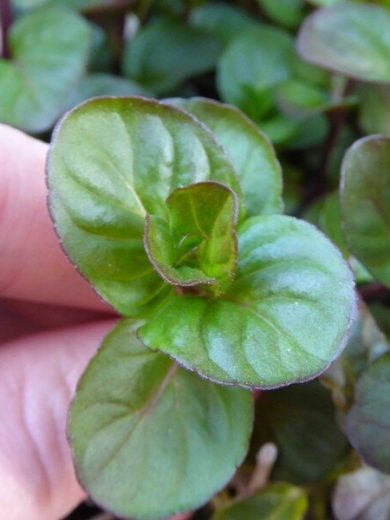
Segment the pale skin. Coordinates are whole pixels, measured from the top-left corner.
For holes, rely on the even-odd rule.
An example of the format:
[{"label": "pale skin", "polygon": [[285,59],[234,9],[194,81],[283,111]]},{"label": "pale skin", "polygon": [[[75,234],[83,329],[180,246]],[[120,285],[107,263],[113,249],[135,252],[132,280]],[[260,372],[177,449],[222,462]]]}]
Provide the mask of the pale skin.
[{"label": "pale skin", "polygon": [[[11,520],[58,520],[71,511],[86,496],[76,480],[65,433],[67,410],[78,379],[106,333],[111,329],[117,318],[110,308],[102,302],[65,256],[55,235],[46,204],[47,191],[44,174],[47,145],[6,126],[0,125],[0,397],[0,500],[2,517]],[[174,520],[186,518],[180,516]]]}]

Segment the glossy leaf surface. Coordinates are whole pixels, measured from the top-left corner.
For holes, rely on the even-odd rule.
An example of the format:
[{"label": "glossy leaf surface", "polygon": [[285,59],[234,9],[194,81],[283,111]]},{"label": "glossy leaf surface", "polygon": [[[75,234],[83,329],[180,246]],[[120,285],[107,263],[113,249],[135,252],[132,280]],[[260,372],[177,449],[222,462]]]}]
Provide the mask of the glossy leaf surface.
[{"label": "glossy leaf surface", "polygon": [[390,53],[390,12],[381,7],[364,3],[341,2],[340,4],[318,10],[309,16],[301,27],[297,44],[298,51],[303,58],[309,62],[349,77],[371,82],[390,82],[390,63],[388,57]]},{"label": "glossy leaf surface", "polygon": [[236,388],[229,388],[207,382],[195,375],[178,367],[164,355],[146,349],[135,337],[136,324],[125,319],[109,334],[80,381],[70,412],[69,433],[79,479],[94,501],[122,517],[134,517],[145,520],[167,517],[177,512],[189,510],[204,503],[228,481],[245,455],[252,424],[252,398],[250,392]]},{"label": "glossy leaf surface", "polygon": [[352,277],[340,254],[328,240],[312,226],[291,217],[277,216],[264,216],[248,220],[239,230],[239,259],[236,279],[223,299],[215,300],[185,296],[171,295],[147,324],[140,331],[141,340],[150,347],[164,351],[186,366],[213,380],[257,387],[269,388],[309,379],[322,372],[340,352],[346,341],[349,327],[355,311]]},{"label": "glossy leaf surface", "polygon": [[138,82],[146,88],[158,95],[167,93],[189,78],[209,71],[214,67],[220,52],[220,44],[215,38],[199,29],[185,25],[174,20],[162,19],[154,22],[139,31],[133,40],[130,40],[124,53],[123,64],[124,75]]},{"label": "glossy leaf surface", "polygon": [[348,150],[343,161],[341,185],[341,206],[345,237],[350,251],[371,273],[374,277],[386,285],[390,285],[390,138],[378,136],[372,136],[358,141]]},{"label": "glossy leaf surface", "polygon": [[211,520],[303,520],[307,509],[307,499],[304,490],[289,484],[279,483],[269,485],[255,495],[243,500],[237,502],[230,506],[215,513]]},{"label": "glossy leaf surface", "polygon": [[177,189],[171,193],[167,200],[167,219],[152,214],[147,216],[145,230],[145,247],[151,262],[163,279],[174,286],[193,286],[208,284],[215,286],[217,294],[226,289],[235,274],[237,251],[236,227],[238,214],[238,202],[234,193],[224,185],[213,182],[204,182]]},{"label": "glossy leaf surface", "polygon": [[240,192],[232,165],[207,130],[186,114],[174,108],[141,98],[101,98],[89,102],[70,112],[57,129],[48,164],[48,179],[50,190],[50,207],[57,231],[70,258],[106,300],[123,314],[132,315],[138,307],[147,303],[162,289],[163,282],[153,268],[146,255],[143,242],[144,220],[146,214],[164,214],[166,199],[173,189],[196,182],[215,180],[231,187],[236,194]]},{"label": "glossy leaf surface", "polygon": [[371,466],[386,473],[390,473],[390,353],[386,353],[374,362],[358,381],[355,390],[355,403],[347,417],[347,427],[348,437],[354,447],[367,463]]},{"label": "glossy leaf surface", "polygon": [[168,102],[191,113],[211,130],[224,148],[236,169],[244,195],[244,202],[248,217],[263,214],[281,213],[283,206],[281,195],[282,187],[281,168],[271,144],[266,136],[242,113],[234,107],[203,98],[193,98],[188,100],[182,99],[173,99]]},{"label": "glossy leaf surface", "polygon": [[21,17],[13,24],[9,34],[9,44],[12,62],[0,59],[0,118],[1,122],[32,132],[41,132],[50,128],[64,109],[70,92],[86,68],[92,36],[91,30],[87,23],[76,14],[65,10],[45,8]]}]

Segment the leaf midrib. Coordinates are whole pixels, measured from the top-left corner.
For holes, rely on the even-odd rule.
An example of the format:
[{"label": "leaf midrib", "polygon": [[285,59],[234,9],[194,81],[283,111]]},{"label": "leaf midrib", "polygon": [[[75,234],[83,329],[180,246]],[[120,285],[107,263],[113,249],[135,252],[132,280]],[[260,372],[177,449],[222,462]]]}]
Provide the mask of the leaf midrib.
[{"label": "leaf midrib", "polygon": [[122,441],[118,444],[110,455],[99,467],[95,472],[95,476],[91,481],[95,481],[99,478],[100,474],[120,452],[124,447],[129,439],[138,427],[143,419],[152,411],[161,397],[164,391],[178,369],[177,363],[173,363],[151,397],[139,411],[138,416],[135,422],[132,426],[129,432],[127,432]]}]

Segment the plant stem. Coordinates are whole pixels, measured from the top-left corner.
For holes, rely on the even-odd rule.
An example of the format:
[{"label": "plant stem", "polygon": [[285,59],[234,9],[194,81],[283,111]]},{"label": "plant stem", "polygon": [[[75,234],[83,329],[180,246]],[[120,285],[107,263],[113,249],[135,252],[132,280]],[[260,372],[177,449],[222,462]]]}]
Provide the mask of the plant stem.
[{"label": "plant stem", "polygon": [[143,24],[148,16],[148,15],[153,3],[153,0],[140,0],[137,14],[141,24]]},{"label": "plant stem", "polygon": [[[327,192],[327,176],[329,167],[329,163],[341,132],[346,122],[346,107],[340,106],[328,111],[327,116],[330,127],[328,135],[323,145],[322,151],[320,154],[320,160],[318,170],[309,185],[298,213],[299,215],[310,204],[321,196]],[[345,78],[345,82],[341,86],[337,83],[332,96],[332,100],[336,102],[340,102],[349,95],[353,84],[351,80]]]},{"label": "plant stem", "polygon": [[1,56],[5,59],[10,59],[10,51],[8,43],[8,35],[12,20],[12,16],[11,5],[10,0],[0,0],[0,11],[1,33]]},{"label": "plant stem", "polygon": [[237,494],[234,500],[237,501],[252,496],[266,486],[275,463],[278,453],[276,445],[270,442],[266,442],[259,450],[256,456],[256,465],[248,482],[244,485],[237,486]]},{"label": "plant stem", "polygon": [[375,282],[360,288],[360,294],[365,302],[368,303],[374,302],[389,303],[390,301],[390,289],[378,283]]},{"label": "plant stem", "polygon": [[81,11],[87,15],[100,15],[108,13],[113,13],[118,12],[120,13],[127,10],[135,5],[135,0],[116,0],[115,2],[99,5],[99,4],[86,7]]}]

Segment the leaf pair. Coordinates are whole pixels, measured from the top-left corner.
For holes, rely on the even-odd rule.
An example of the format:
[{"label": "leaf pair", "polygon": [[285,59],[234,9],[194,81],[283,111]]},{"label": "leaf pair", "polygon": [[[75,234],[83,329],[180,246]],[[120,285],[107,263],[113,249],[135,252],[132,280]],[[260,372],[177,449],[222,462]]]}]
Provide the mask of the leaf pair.
[{"label": "leaf pair", "polygon": [[[144,344],[170,354],[186,366],[213,380],[258,387],[272,387],[310,378],[324,369],[343,346],[353,311],[353,282],[341,256],[325,238],[309,225],[294,218],[264,214],[279,210],[280,171],[268,142],[239,112],[231,108],[201,100],[180,104],[188,108],[216,130],[215,135],[187,113],[167,105],[139,98],[94,100],[73,111],[58,128],[49,160],[50,207],[58,231],[71,258],[104,298],[126,316],[140,316],[149,308],[150,318],[140,332]],[[216,284],[217,299],[200,294],[177,294],[167,286],[166,279],[176,286]],[[239,224],[237,274],[233,282],[236,260],[234,229],[237,209],[234,192],[240,204],[240,221],[257,212],[259,216]],[[146,239],[147,253],[143,244],[144,221],[147,214]],[[216,181],[224,186],[200,183]],[[217,144],[216,138],[225,145],[224,149]]]},{"label": "leaf pair", "polygon": [[175,190],[167,199],[167,220],[161,217],[152,215],[147,217],[145,233],[145,248],[151,262],[163,279],[173,285],[183,287],[211,285],[215,294],[220,294],[231,282],[235,273],[237,250],[237,243],[235,230],[238,214],[238,203],[235,193],[220,183],[199,183]]},{"label": "leaf pair", "polygon": [[[99,293],[124,315],[133,315],[135,311],[155,297],[163,289],[163,283],[148,260],[143,244],[144,222],[145,215],[165,215],[166,201],[172,190],[191,184],[207,181],[218,181],[240,195],[241,191],[234,167],[209,131],[184,112],[156,102],[133,98],[120,100],[93,101],[79,108],[62,124],[60,137],[53,148],[49,162],[49,182],[52,186],[50,205],[61,236],[66,236],[66,249],[86,277],[92,281]],[[281,206],[280,194],[281,188],[280,169],[271,146],[252,124],[232,108],[200,100],[193,103],[206,113],[209,107],[209,117],[219,129],[219,139],[225,144],[240,176],[242,187],[248,195],[247,212],[277,212]],[[107,128],[111,138],[107,143]]]}]

